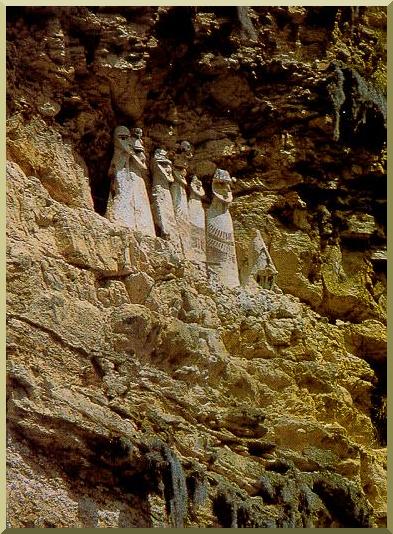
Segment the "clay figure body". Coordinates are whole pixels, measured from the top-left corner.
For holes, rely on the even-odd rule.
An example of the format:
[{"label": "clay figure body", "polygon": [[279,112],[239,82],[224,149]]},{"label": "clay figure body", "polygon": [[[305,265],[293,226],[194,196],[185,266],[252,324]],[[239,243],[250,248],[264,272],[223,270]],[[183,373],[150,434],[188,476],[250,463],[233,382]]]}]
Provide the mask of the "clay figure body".
[{"label": "clay figure body", "polygon": [[217,275],[223,284],[230,288],[239,286],[239,278],[235,246],[233,224],[231,215],[229,211],[229,207],[233,199],[231,188],[232,179],[227,171],[221,169],[217,169],[214,175],[212,184],[213,200],[207,212],[207,261],[208,265]]},{"label": "clay figure body", "polygon": [[170,240],[180,252],[181,244],[173,206],[172,198],[170,190],[170,186],[174,181],[172,170],[172,162],[167,158],[167,154],[165,150],[161,148],[157,148],[154,154],[151,167],[153,176],[153,187],[152,191],[153,205],[153,210],[155,221],[161,232],[161,237]]},{"label": "clay figure body", "polygon": [[105,216],[110,220],[116,222],[133,230],[137,230],[147,235],[155,236],[155,230],[148,196],[144,179],[147,170],[143,145],[139,138],[132,138],[129,129],[123,126],[115,128],[114,137],[114,153],[110,167],[109,174],[112,180],[111,189]]},{"label": "clay figure body", "polygon": [[190,186],[190,195],[188,204],[188,208],[190,225],[190,235],[191,247],[189,252],[187,255],[188,259],[204,264],[206,261],[206,224],[205,219],[206,217],[204,208],[202,204],[202,200],[205,194],[201,181],[195,176],[193,175]]},{"label": "clay figure body", "polygon": [[114,132],[114,152],[109,171],[109,175],[111,179],[111,188],[105,216],[110,220],[117,222],[130,228],[135,230],[135,215],[133,207],[131,204],[133,196],[133,192],[132,181],[129,176],[129,160],[131,152],[131,136],[128,128],[119,125]]},{"label": "clay figure body", "polygon": [[170,188],[178,230],[182,246],[183,253],[187,255],[191,248],[190,233],[187,192],[187,174],[189,162],[193,155],[192,152],[190,143],[183,141],[180,146],[180,152],[175,155],[173,166],[173,174],[174,180],[170,187]]},{"label": "clay figure body", "polygon": [[145,235],[156,236],[149,198],[147,192],[146,185],[147,171],[146,158],[142,141],[142,130],[136,127],[132,141],[132,150],[130,158],[130,172],[134,182],[134,205],[136,225],[136,229],[140,231]]}]

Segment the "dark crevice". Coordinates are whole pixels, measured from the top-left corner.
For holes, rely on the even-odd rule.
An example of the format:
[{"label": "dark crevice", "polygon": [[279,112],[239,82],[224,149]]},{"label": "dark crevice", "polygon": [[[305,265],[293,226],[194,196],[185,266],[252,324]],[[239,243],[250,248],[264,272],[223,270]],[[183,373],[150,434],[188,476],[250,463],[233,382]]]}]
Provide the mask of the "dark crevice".
[{"label": "dark crevice", "polygon": [[189,7],[174,7],[169,9],[167,13],[161,15],[159,20],[156,24],[155,29],[157,38],[161,40],[167,40],[172,46],[176,46],[181,43],[192,43],[194,36],[194,27],[192,22],[193,12],[193,8]]},{"label": "dark crevice", "polygon": [[334,28],[335,23],[338,10],[337,7],[330,6],[328,7],[309,7],[307,10],[307,14],[305,22],[308,25],[316,27],[322,27],[327,29],[331,32]]},{"label": "dark crevice", "polygon": [[338,522],[340,527],[353,528],[371,528],[371,508],[361,491],[354,486],[354,485],[338,475],[330,475],[316,480],[313,486],[313,490],[322,500],[333,518]]},{"label": "dark crevice", "polygon": [[56,116],[56,120],[60,125],[64,125],[64,123],[75,118],[79,114],[79,110],[78,109],[74,107],[70,107],[65,103],[64,102],[59,112]]},{"label": "dark crevice", "polygon": [[372,392],[371,407],[371,418],[375,428],[376,433],[376,437],[381,447],[386,447],[387,443],[387,367],[386,363],[379,363],[370,361],[370,364],[375,373],[376,381]]},{"label": "dark crevice", "polygon": [[105,154],[97,154],[95,147],[96,137],[94,132],[88,132],[82,136],[80,146],[81,146],[80,153],[84,155],[84,159],[88,168],[90,180],[90,185],[95,211],[101,215],[105,214],[110,188],[110,180],[108,176],[108,172],[112,156],[113,148],[108,144]]},{"label": "dark crevice", "polygon": [[235,505],[233,501],[233,496],[226,492],[222,491],[217,494],[213,501],[213,511],[222,527],[227,528],[237,528],[237,513]]},{"label": "dark crevice", "polygon": [[343,89],[346,96],[346,99],[340,111],[341,123],[341,131],[340,138],[342,142],[348,145],[363,146],[372,151],[379,151],[386,142],[386,102],[384,96],[380,94],[353,69],[344,69],[344,84]]}]

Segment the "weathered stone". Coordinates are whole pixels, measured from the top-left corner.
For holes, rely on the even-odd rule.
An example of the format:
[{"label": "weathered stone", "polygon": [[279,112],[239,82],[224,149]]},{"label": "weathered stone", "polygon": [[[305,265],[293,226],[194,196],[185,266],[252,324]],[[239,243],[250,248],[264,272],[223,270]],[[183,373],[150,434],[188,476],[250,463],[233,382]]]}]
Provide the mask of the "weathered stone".
[{"label": "weathered stone", "polygon": [[365,239],[369,237],[376,230],[375,220],[373,216],[368,214],[353,214],[348,219],[347,215],[345,221],[347,225],[347,229],[341,232],[342,237],[349,237],[357,239]]},{"label": "weathered stone", "polygon": [[124,284],[128,294],[131,303],[136,304],[144,304],[146,300],[149,296],[154,285],[154,280],[150,276],[143,272],[139,272],[134,274],[131,274],[124,279]]},{"label": "weathered stone", "polygon": [[93,203],[89,186],[89,180],[82,167],[78,164],[75,150],[68,144],[61,142],[61,136],[53,127],[49,126],[41,119],[37,117],[22,126],[19,120],[15,119],[9,122],[8,129],[7,158],[18,164],[25,173],[37,176],[53,198],[70,206],[93,209]]},{"label": "weathered stone", "polygon": [[253,238],[250,243],[248,257],[244,262],[240,271],[242,284],[254,287],[260,286],[266,289],[272,289],[278,272],[274,265],[267,248],[258,229],[256,230]]}]

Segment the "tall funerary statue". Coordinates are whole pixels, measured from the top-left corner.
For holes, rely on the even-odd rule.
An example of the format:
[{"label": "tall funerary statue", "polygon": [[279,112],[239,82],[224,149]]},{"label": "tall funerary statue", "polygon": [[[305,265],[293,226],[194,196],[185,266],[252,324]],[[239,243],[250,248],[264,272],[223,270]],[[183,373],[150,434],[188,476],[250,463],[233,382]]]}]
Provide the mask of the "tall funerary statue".
[{"label": "tall funerary statue", "polygon": [[191,248],[188,206],[187,191],[187,176],[189,163],[192,157],[193,157],[191,145],[188,141],[183,141],[180,145],[180,151],[175,154],[173,165],[173,172],[174,180],[170,188],[174,209],[175,216],[182,246],[183,253],[187,256]]},{"label": "tall funerary statue", "polygon": [[206,232],[205,211],[202,203],[205,193],[201,182],[195,174],[192,178],[190,186],[190,194],[188,203],[188,207],[190,226],[190,235],[191,247],[187,257],[189,260],[205,265],[206,263]]},{"label": "tall funerary statue", "polygon": [[172,163],[167,157],[167,152],[161,148],[157,148],[152,159],[151,167],[153,178],[153,187],[152,192],[154,217],[157,225],[161,232],[161,237],[171,241],[180,253],[182,249],[176,220],[174,210],[170,188],[174,181],[172,170]]},{"label": "tall funerary statue", "polygon": [[154,224],[145,182],[147,175],[146,159],[142,139],[142,129],[136,129],[133,138],[128,128],[119,125],[114,132],[114,153],[109,171],[109,175],[111,179],[111,189],[105,216],[112,221],[147,235],[155,236]]},{"label": "tall funerary statue", "polygon": [[233,224],[231,215],[229,211],[229,207],[233,200],[233,196],[231,190],[231,184],[235,181],[226,170],[218,169],[214,173],[212,184],[213,200],[207,212],[207,263],[209,268],[215,272],[222,283],[228,287],[232,288],[240,285],[239,279],[235,245]]}]

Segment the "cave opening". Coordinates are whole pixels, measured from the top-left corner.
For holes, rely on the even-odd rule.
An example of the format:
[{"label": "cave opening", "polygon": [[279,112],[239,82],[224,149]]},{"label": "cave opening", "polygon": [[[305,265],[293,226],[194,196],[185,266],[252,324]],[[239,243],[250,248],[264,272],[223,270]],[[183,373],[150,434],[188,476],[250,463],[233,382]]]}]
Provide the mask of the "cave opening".
[{"label": "cave opening", "polygon": [[387,443],[387,372],[386,363],[382,362],[369,362],[374,371],[376,379],[372,393],[371,412],[371,417],[376,433],[376,438],[381,447],[386,447]]},{"label": "cave opening", "polygon": [[61,108],[59,112],[56,116],[56,120],[60,125],[64,125],[64,123],[75,118],[79,114],[79,110],[75,107],[67,103],[67,101],[63,101]]},{"label": "cave opening", "polygon": [[365,81],[355,69],[347,68],[342,70],[344,77],[344,82],[343,89],[345,96],[345,100],[340,110],[340,120],[341,124],[340,133],[340,140],[347,145],[362,148],[366,148],[372,152],[379,152],[386,144],[386,100],[383,94],[368,82]]},{"label": "cave opening", "polygon": [[7,6],[6,9],[6,15],[7,23],[11,26],[13,26],[18,20],[23,18],[25,14],[25,8],[20,6]]},{"label": "cave opening", "polygon": [[93,162],[89,165],[97,179],[93,180],[90,180],[91,191],[94,205],[94,208],[96,212],[103,216],[105,214],[109,196],[110,188],[110,180],[107,175],[107,171],[109,167],[111,158],[107,158],[104,167],[106,171],[102,172],[101,163],[99,162]]},{"label": "cave opening", "polygon": [[218,493],[213,502],[213,511],[219,522],[224,528],[234,528],[237,524],[237,520],[235,508],[232,497],[226,493]]},{"label": "cave opening", "polygon": [[30,27],[34,26],[39,29],[44,29],[46,26],[49,18],[56,16],[56,10],[54,6],[39,7],[21,6],[6,6],[6,12],[7,24],[14,25],[17,20],[22,20]]},{"label": "cave opening", "polygon": [[327,7],[308,7],[306,19],[305,24],[316,27],[324,27],[330,31],[334,29],[338,8],[331,6]]},{"label": "cave opening", "polygon": [[84,46],[85,50],[86,65],[91,65],[94,61],[95,56],[95,52],[99,45],[101,39],[101,35],[88,35],[84,36],[79,34],[80,43]]},{"label": "cave opening", "polygon": [[97,147],[97,137],[94,132],[88,132],[82,136],[80,143],[80,152],[88,170],[90,188],[94,206],[94,210],[98,213],[103,216],[105,213],[109,195],[110,187],[110,180],[108,176],[108,172],[113,153],[112,142],[107,143],[102,147]]},{"label": "cave opening", "polygon": [[193,8],[189,7],[174,7],[164,14],[161,15],[156,25],[156,37],[161,40],[164,39],[171,42],[175,45],[181,43],[192,42],[194,35],[194,27],[192,22],[193,12]]}]

